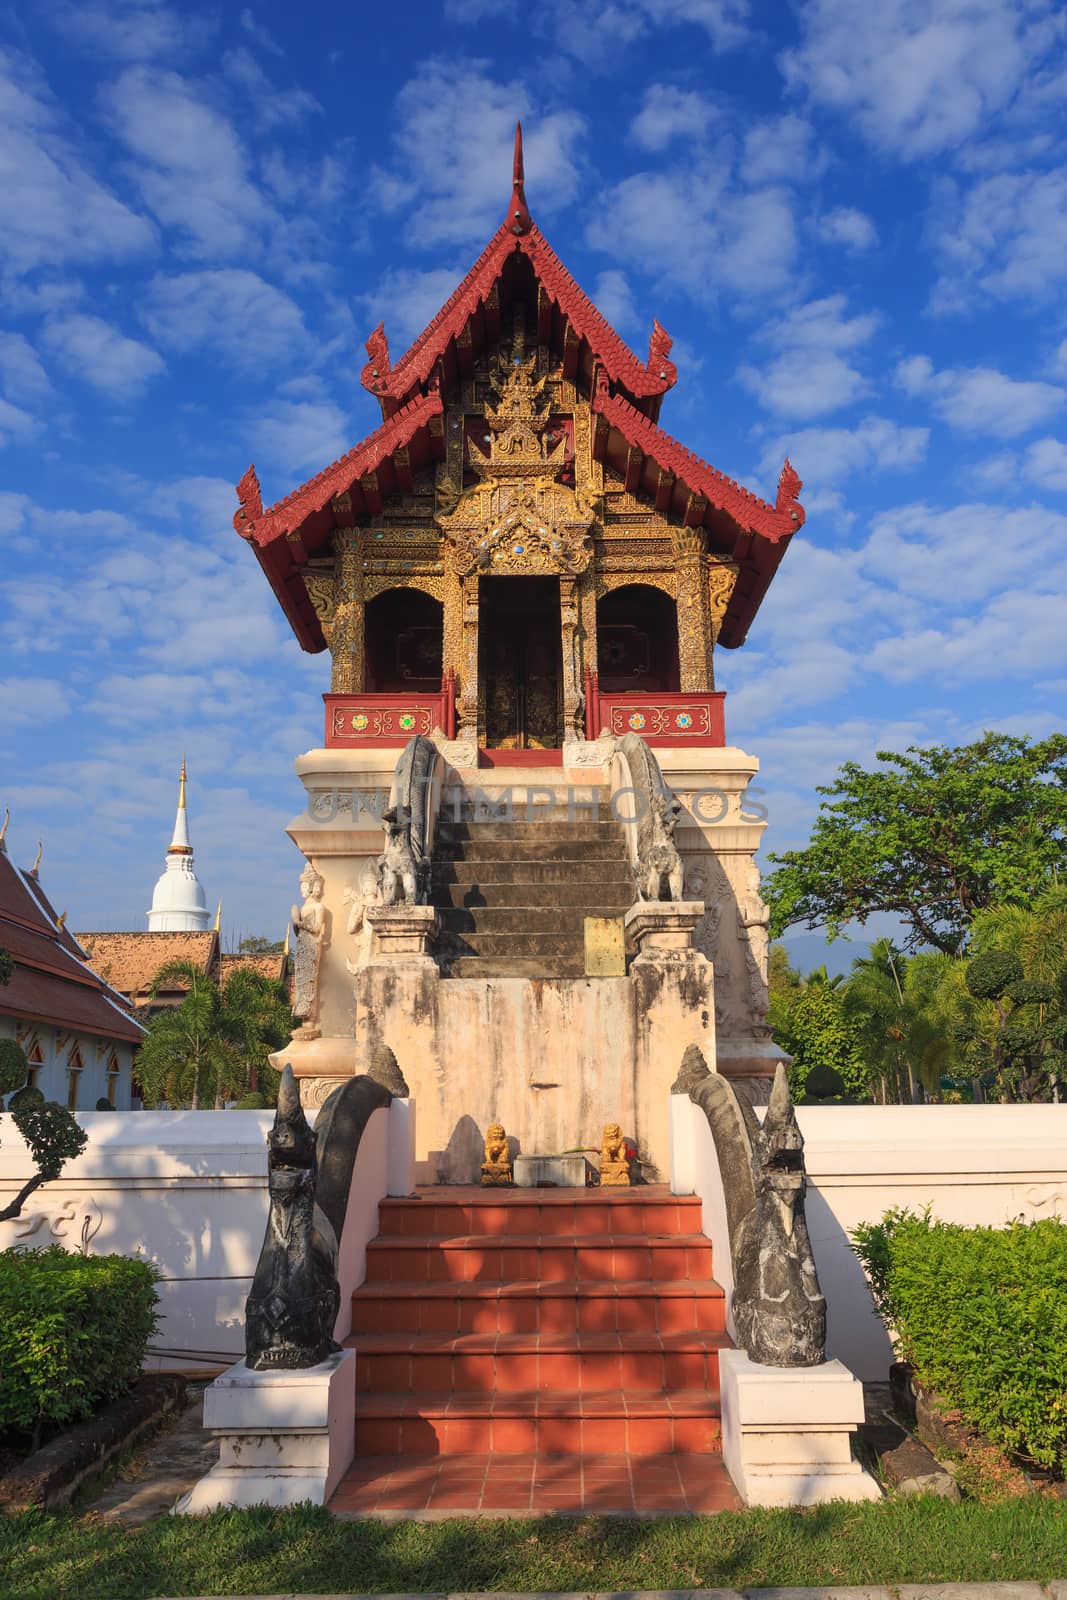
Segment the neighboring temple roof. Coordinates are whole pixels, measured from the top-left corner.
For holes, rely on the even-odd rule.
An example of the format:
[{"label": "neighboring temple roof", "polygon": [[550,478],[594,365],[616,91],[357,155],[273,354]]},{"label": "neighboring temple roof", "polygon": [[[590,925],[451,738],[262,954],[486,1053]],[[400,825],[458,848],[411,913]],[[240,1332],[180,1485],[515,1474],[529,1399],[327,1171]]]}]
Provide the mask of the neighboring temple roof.
[{"label": "neighboring temple roof", "polygon": [[73,936],[65,929],[37,881],[36,870],[22,872],[13,865],[4,847],[0,842],[0,947],[11,954],[15,966],[10,984],[0,986],[0,1013],[29,1022],[56,1025],[63,1029],[139,1044],[145,1032],[129,1013],[122,995],[93,971]]},{"label": "neighboring temple roof", "polygon": [[221,981],[223,982],[236,971],[246,969],[274,982],[286,983],[288,975],[288,955],[283,951],[263,953],[231,953],[221,955]]},{"label": "neighboring temple roof", "polygon": [[[113,987],[132,1000],[147,996],[159,969],[172,960],[188,960],[212,976],[216,973],[219,959],[218,934],[213,930],[201,931],[82,932],[75,936],[86,951],[89,959]],[[170,994],[183,992],[187,987],[180,979],[171,979],[165,991]]]},{"label": "neighboring temple roof", "polygon": [[669,335],[654,321],[647,363],[639,360],[580,289],[533,222],[525,200],[521,132],[517,128],[512,199],[505,219],[447,303],[394,366],[382,324],[370,336],[362,382],[382,403],[383,424],[367,439],[273,506],[264,507],[254,466],[237,485],[236,531],[250,543],[303,649],[316,652],[327,644],[301,575],[309,559],[327,549],[334,530],[376,515],[390,494],[410,492],[414,471],[445,456],[442,393],[455,378],[470,372],[481,349],[500,334],[499,285],[511,261],[527,262],[537,283],[538,341],[563,349],[563,371],[588,395],[595,419],[594,452],[623,472],[627,488],[651,495],[660,511],[673,510],[686,526],[707,528],[709,550],[739,563],[740,571],[718,639],[730,648],[741,644],[792,535],[804,523],[799,477],[786,461],[772,506],[686,449],[656,425],[662,396],[676,382]]}]

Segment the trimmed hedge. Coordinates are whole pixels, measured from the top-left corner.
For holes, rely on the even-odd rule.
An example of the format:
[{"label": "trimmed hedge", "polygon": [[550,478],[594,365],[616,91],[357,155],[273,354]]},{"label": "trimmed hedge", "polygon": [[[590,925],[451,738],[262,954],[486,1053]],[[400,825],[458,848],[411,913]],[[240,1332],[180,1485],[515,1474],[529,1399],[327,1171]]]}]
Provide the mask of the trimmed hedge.
[{"label": "trimmed hedge", "polygon": [[1007,1449],[1042,1466],[1067,1472],[1067,1223],[1055,1217],[998,1229],[947,1224],[903,1210],[892,1210],[879,1223],[854,1230],[852,1244],[868,1272],[877,1309],[891,1327],[900,1355],[914,1366],[919,1383],[958,1408],[964,1420]]},{"label": "trimmed hedge", "polygon": [[124,1392],[141,1369],[147,1345],[157,1323],[156,1269],[147,1263],[117,1255],[84,1258],[53,1245],[49,1249],[0,1252],[0,1429],[32,1434],[36,1443],[44,1428],[87,1417],[102,1403]]}]

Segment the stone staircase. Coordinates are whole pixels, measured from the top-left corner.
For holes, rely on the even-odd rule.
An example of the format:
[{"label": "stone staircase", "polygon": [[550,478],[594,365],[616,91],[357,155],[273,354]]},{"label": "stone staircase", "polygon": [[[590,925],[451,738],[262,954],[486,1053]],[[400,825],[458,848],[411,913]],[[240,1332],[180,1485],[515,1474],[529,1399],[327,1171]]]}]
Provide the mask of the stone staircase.
[{"label": "stone staircase", "polygon": [[719,1455],[718,1351],[726,1346],[723,1293],[712,1277],[711,1244],[701,1231],[700,1201],[650,1186],[618,1190],[538,1190],[426,1189],[411,1199],[382,1201],[379,1235],[368,1244],[366,1282],[354,1293],[351,1343],[357,1350],[355,1460],[332,1505],[339,1512],[531,1510],[687,1511],[737,1504]]},{"label": "stone staircase", "polygon": [[525,805],[516,805],[514,821],[479,819],[471,802],[460,807],[458,819],[446,808],[438,822],[433,862],[431,903],[438,908],[441,931],[437,945],[443,971],[457,977],[582,977],[585,971],[584,926],[586,916],[621,918],[633,903],[634,893],[622,825],[612,817],[608,787],[596,787],[597,814],[578,806],[570,817],[565,807],[547,808],[544,818],[527,818]]}]

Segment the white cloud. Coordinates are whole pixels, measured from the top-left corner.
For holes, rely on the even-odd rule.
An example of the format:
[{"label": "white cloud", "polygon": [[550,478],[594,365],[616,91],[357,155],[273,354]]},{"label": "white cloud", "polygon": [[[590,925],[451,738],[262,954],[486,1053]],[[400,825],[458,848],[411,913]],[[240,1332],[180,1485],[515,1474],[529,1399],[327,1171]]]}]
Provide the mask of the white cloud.
[{"label": "white cloud", "polygon": [[22,408],[0,397],[0,447],[13,443],[26,442],[34,437],[40,430],[41,424],[35,417]]},{"label": "white cloud", "polygon": [[[287,472],[303,472],[311,468],[318,470],[352,446],[348,415],[332,401],[279,397],[267,411],[253,420],[245,431],[255,457],[265,457]],[[271,494],[271,501],[282,497]]]},{"label": "white cloud", "polygon": [[0,728],[37,727],[68,715],[70,711],[69,686],[57,680],[20,674],[0,681]]},{"label": "white cloud", "polygon": [[591,297],[595,305],[613,326],[619,329],[634,325],[639,319],[639,314],[633,298],[633,292],[625,274],[617,269],[609,269],[600,273],[594,283]]},{"label": "white cloud", "polygon": [[790,281],[797,244],[792,205],[788,192],[774,187],[746,193],[729,188],[729,163],[712,156],[674,171],[652,171],[636,174],[615,186],[596,210],[587,230],[588,243],[618,260],[630,260],[651,277],[680,289],[700,302],[714,301],[721,292],[738,299],[783,291]]},{"label": "white cloud", "polygon": [[250,270],[234,267],[155,276],[148,285],[139,311],[146,328],[164,347],[182,354],[203,350],[220,361],[246,369],[262,366],[263,361],[291,357],[308,342],[301,310],[289,296]]},{"label": "white cloud", "polygon": [[742,180],[751,185],[770,183],[800,183],[815,178],[825,170],[826,158],[815,146],[815,131],[810,122],[794,113],[756,123],[746,133],[740,169]]},{"label": "white cloud", "polygon": [[33,401],[46,397],[51,388],[47,375],[33,347],[25,337],[19,334],[0,332],[0,385],[8,399]]},{"label": "white cloud", "polygon": [[1042,301],[1062,293],[1067,276],[1067,173],[1061,166],[1052,171],[1009,172],[986,178],[965,190],[949,180],[935,187],[931,209],[931,225],[935,248],[946,270],[933,291],[932,309],[943,314],[969,310],[976,295],[996,300]]},{"label": "white cloud", "polygon": [[808,95],[813,102],[853,116],[864,135],[881,150],[908,157],[924,157],[957,148],[987,128],[992,117],[1010,105],[1032,66],[1055,41],[1055,22],[1041,26],[1042,15],[1053,18],[1053,8],[1041,1],[1023,7],[1011,0],[890,0],[871,6],[857,6],[853,0],[812,0],[801,13],[801,43],[778,57],[788,88]]},{"label": "white cloud", "polygon": [[863,554],[863,570],[873,578],[888,583],[937,609],[946,625],[963,610],[1004,591],[1007,574],[1027,575],[1019,587],[1022,592],[1062,585],[1067,575],[1067,517],[1039,506],[1012,508],[975,502],[944,509],[918,504],[901,506],[877,516]]},{"label": "white cloud", "polygon": [[775,415],[805,420],[830,413],[863,397],[872,387],[864,374],[852,363],[851,354],[869,341],[879,326],[879,316],[871,312],[848,317],[844,295],[835,295],[808,302],[763,326],[758,336],[760,342],[770,344],[778,353],[762,368],[746,362],[737,370],[738,381]]},{"label": "white cloud", "polygon": [[1014,438],[1053,416],[1064,404],[1064,391],[1049,383],[1013,379],[995,369],[981,367],[935,371],[929,357],[919,355],[902,360],[896,368],[896,384],[909,396],[927,398],[937,416],[960,431],[987,433],[999,438]]},{"label": "white cloud", "polygon": [[641,148],[656,152],[664,150],[675,138],[701,139],[717,116],[717,110],[703,95],[691,90],[683,90],[669,84],[653,83],[646,88],[643,104],[630,126],[630,136]]},{"label": "white cloud", "polygon": [[540,114],[530,121],[533,103],[522,81],[499,82],[488,75],[484,62],[431,59],[422,63],[397,95],[393,116],[394,161],[389,168],[374,171],[373,186],[378,201],[387,211],[404,214],[408,239],[421,246],[482,242],[504,218],[511,192],[511,151],[516,118],[524,118],[524,162],[528,200],[534,217],[549,215],[567,205],[577,192],[580,149],[587,125],[579,113],[568,109]]},{"label": "white cloud", "polygon": [[152,249],[156,239],[151,225],[118,200],[87,170],[73,142],[60,132],[61,116],[55,101],[34,64],[28,58],[0,51],[0,257],[14,273],[23,273],[44,263],[52,267],[70,261],[120,260]]},{"label": "white cloud", "polygon": [[462,275],[462,269],[446,267],[424,270],[400,268],[388,270],[374,290],[359,297],[357,302],[366,321],[366,332],[383,320],[392,345],[392,360],[396,360],[401,350],[411,342],[448,300]]},{"label": "white cloud", "polygon": [[165,364],[157,352],[146,344],[126,337],[110,324],[99,317],[79,314],[53,319],[46,325],[43,337],[58,361],[84,382],[118,400],[134,398],[153,379],[165,372]]},{"label": "white cloud", "polygon": [[26,495],[9,491],[0,491],[0,536],[17,532],[23,527],[30,501]]},{"label": "white cloud", "polygon": [[760,460],[760,474],[765,477],[777,471],[786,455],[794,463],[805,482],[804,502],[810,504],[809,483],[816,491],[839,483],[853,474],[909,469],[924,459],[929,441],[929,430],[921,427],[905,427],[889,419],[872,415],[864,418],[853,428],[814,428],[796,429],[778,436],[765,447]]},{"label": "white cloud", "polygon": [[260,239],[274,215],[249,176],[247,155],[229,118],[198,95],[191,85],[176,72],[132,66],[122,74],[106,97],[118,134],[134,160],[130,172],[149,208],[164,226],[177,230],[184,248],[195,255],[225,257],[239,255]]},{"label": "white cloud", "polygon": [[282,89],[273,84],[249,50],[242,47],[226,52],[221,62],[225,76],[247,96],[256,125],[262,129],[270,129],[300,122],[310,115],[323,112],[321,104],[311,93],[295,84]]},{"label": "white cloud", "polygon": [[1047,436],[1028,445],[1022,469],[1024,477],[1043,488],[1062,493],[1067,493],[1067,444]]},{"label": "white cloud", "polygon": [[263,49],[274,55],[281,57],[285,52],[265,26],[258,20],[250,7],[244,7],[239,14],[240,27]]},{"label": "white cloud", "polygon": [[817,222],[819,236],[828,243],[842,246],[852,252],[861,253],[874,247],[878,242],[879,235],[874,223],[866,213],[847,207],[838,207],[824,214]]},{"label": "white cloud", "polygon": [[1032,677],[1036,673],[1067,664],[1067,631],[1063,627],[1064,594],[1034,594],[1022,588],[995,595],[978,618],[958,617],[876,644],[869,657],[871,667],[893,682],[907,682],[935,673],[940,681],[975,683]]},{"label": "white cloud", "polygon": [[212,25],[187,7],[179,9],[151,0],[107,0],[106,5],[77,0],[76,4],[61,4],[53,7],[53,20],[66,38],[88,49],[95,57],[105,56],[124,61],[143,61],[164,57],[170,62],[185,51],[205,43],[212,33]]}]

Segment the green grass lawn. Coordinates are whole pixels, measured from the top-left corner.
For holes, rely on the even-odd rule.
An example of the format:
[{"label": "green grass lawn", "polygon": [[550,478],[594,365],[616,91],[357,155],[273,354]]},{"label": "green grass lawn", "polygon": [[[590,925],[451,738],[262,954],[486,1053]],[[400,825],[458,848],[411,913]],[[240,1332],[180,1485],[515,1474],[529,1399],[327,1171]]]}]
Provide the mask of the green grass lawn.
[{"label": "green grass lawn", "polygon": [[997,1580],[1048,1580],[1067,1577],[1067,1502],[1031,1497],[994,1506],[926,1499],[823,1507],[805,1511],[748,1511],[705,1518],[646,1521],[601,1518],[384,1524],[335,1521],[322,1510],[219,1512],[206,1519],[165,1517],[131,1532],[70,1513],[0,1518],[0,1600],[152,1600],[159,1596],[466,1590],[607,1590]]}]

